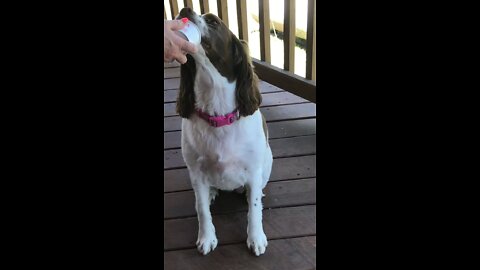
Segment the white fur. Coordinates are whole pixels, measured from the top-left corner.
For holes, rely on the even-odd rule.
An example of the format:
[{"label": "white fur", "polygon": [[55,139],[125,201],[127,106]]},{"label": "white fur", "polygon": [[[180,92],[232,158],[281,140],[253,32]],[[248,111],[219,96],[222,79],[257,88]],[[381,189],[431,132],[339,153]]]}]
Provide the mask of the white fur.
[{"label": "white fur", "polygon": [[[268,244],[262,223],[262,190],[266,185],[270,176],[273,158],[272,153],[264,134],[261,112],[257,110],[253,115],[242,117],[230,125],[217,128],[211,126],[203,119],[194,114],[190,118],[182,120],[182,133],[181,144],[183,156],[188,168],[192,185],[195,192],[196,204],[199,226],[197,245],[198,250],[204,255],[215,249],[218,243],[209,207],[213,195],[211,191],[216,189],[227,190],[233,190],[245,186],[247,190],[248,210],[247,246],[258,256],[264,253]],[[196,74],[194,86],[196,100],[195,107],[211,115],[224,115],[233,111],[236,107],[235,90],[236,82],[229,83],[216,69],[206,56],[204,50],[200,47],[198,53],[192,55],[196,62]],[[195,15],[195,22],[202,31],[202,37],[205,36],[206,26],[201,17]]]}]

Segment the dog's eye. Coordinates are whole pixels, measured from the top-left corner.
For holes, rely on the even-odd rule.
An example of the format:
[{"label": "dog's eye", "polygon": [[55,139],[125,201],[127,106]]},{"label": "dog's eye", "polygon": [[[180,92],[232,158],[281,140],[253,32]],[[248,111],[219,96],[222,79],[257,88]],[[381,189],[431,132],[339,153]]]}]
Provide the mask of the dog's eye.
[{"label": "dog's eye", "polygon": [[205,19],[206,23],[210,25],[218,25],[219,23],[217,20],[213,19]]}]

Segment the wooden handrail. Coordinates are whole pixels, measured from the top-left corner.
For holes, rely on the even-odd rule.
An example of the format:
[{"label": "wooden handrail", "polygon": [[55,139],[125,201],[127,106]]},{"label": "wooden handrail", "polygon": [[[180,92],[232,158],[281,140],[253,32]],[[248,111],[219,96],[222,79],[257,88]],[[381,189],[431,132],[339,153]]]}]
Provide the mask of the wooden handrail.
[{"label": "wooden handrail", "polygon": [[260,77],[259,78],[267,82],[285,90],[303,98],[312,102],[316,103],[316,82],[311,80],[306,79],[297,75],[284,70],[265,62],[254,58],[252,61],[254,65],[256,74]]}]

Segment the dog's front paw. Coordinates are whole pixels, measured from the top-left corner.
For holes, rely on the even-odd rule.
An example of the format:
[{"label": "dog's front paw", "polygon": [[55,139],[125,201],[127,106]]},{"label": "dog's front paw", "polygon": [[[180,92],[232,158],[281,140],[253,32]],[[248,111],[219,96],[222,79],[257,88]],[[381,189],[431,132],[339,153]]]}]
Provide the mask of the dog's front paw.
[{"label": "dog's front paw", "polygon": [[215,235],[215,233],[209,233],[205,234],[199,235],[196,243],[198,251],[204,255],[206,255],[211,251],[213,251],[216,247],[218,243],[218,241]]},{"label": "dog's front paw", "polygon": [[247,241],[247,247],[252,250],[255,255],[258,256],[265,253],[266,248],[268,245],[267,239],[265,234],[263,231],[259,231],[261,232],[249,234]]}]

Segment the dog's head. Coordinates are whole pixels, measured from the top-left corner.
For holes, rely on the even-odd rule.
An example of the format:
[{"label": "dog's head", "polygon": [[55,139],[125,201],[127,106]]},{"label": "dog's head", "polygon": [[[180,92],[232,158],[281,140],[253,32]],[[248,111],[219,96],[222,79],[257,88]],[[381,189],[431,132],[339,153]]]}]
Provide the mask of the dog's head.
[{"label": "dog's head", "polygon": [[[180,12],[176,19],[187,18],[199,27],[201,34],[201,47],[195,58],[199,58],[206,57],[211,62],[218,72],[230,82],[236,81],[236,87],[235,92],[237,107],[241,116],[247,116],[252,114],[259,108],[261,101],[261,96],[258,87],[258,79],[254,71],[249,52],[247,43],[238,39],[228,28],[219,17],[210,13],[199,16],[191,8],[183,8]],[[177,102],[177,111],[181,117],[189,118],[195,109],[194,81],[196,73],[196,67],[194,57],[187,55],[188,62],[181,66],[181,72],[180,93]]]}]

